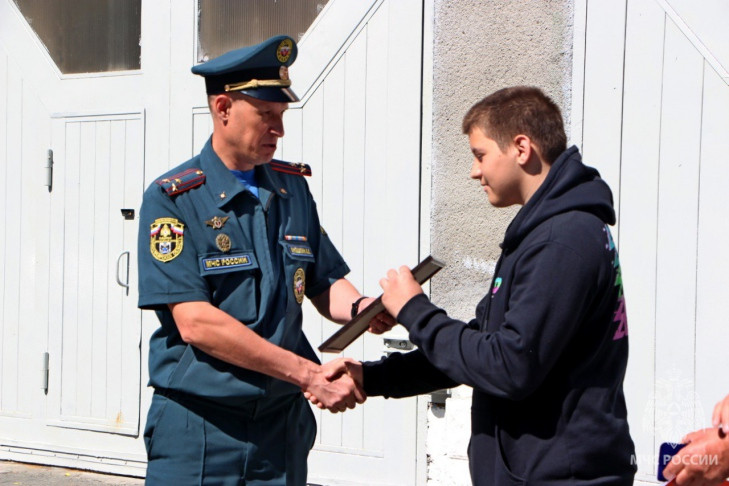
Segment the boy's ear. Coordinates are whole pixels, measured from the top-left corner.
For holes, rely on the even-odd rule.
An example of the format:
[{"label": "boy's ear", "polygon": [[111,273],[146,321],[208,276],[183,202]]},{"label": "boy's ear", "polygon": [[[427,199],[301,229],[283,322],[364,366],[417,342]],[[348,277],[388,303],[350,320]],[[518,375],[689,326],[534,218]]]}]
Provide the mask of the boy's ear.
[{"label": "boy's ear", "polygon": [[517,163],[522,166],[526,164],[530,159],[532,155],[533,149],[532,145],[531,140],[527,135],[520,134],[515,136],[513,140],[514,147],[517,152]]}]

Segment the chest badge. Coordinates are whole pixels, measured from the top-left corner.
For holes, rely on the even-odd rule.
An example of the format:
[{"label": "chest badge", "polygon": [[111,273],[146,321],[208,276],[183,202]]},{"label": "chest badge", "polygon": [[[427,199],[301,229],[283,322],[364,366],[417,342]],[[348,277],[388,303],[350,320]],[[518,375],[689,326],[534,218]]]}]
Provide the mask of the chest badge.
[{"label": "chest badge", "polygon": [[305,273],[302,268],[298,268],[294,274],[293,281],[293,285],[294,295],[296,299],[297,303],[301,304],[303,300],[304,296],[305,288]]},{"label": "chest badge", "polygon": [[220,233],[216,238],[216,244],[219,250],[225,253],[231,250],[231,241],[228,235],[224,233]]},{"label": "chest badge", "polygon": [[212,227],[212,228],[217,230],[222,228],[225,224],[229,218],[228,216],[222,217],[216,216],[211,219],[206,221],[205,220],[205,224]]},{"label": "chest badge", "polygon": [[153,257],[158,261],[167,262],[172,260],[180,254],[183,248],[184,234],[184,224],[173,218],[157,218],[150,226],[150,250]]}]

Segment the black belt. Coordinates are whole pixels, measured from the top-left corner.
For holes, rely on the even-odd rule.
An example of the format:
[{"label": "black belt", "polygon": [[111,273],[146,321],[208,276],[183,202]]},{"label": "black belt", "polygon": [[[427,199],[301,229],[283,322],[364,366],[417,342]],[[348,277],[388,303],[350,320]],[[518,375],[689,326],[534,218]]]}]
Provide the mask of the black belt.
[{"label": "black belt", "polygon": [[250,420],[254,420],[260,417],[288,407],[296,400],[303,397],[302,392],[272,397],[254,398],[236,405],[228,405],[215,400],[171,389],[161,388],[155,388],[155,393],[178,403],[186,408],[203,417],[207,417],[211,414],[229,414]]}]

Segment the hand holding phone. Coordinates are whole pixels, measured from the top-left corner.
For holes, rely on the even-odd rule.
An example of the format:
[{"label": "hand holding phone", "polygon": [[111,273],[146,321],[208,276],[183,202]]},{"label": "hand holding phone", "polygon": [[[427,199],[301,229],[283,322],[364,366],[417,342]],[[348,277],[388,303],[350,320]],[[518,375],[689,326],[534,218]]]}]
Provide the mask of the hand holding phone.
[{"label": "hand holding phone", "polygon": [[[674,455],[678,453],[686,444],[664,442],[660,446],[659,450],[657,474],[657,479],[661,481],[667,481],[663,473],[665,468],[670,462]],[[670,485],[675,483],[671,481]]]}]

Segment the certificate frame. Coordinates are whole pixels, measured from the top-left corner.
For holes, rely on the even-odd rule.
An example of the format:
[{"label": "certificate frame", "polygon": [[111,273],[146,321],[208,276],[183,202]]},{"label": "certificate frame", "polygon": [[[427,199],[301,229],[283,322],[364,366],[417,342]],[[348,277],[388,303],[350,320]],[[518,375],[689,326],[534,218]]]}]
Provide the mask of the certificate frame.
[{"label": "certificate frame", "polygon": [[[339,353],[360,336],[368,329],[370,320],[385,309],[382,300],[381,294],[354,318],[344,325],[333,334],[318,347],[319,351],[326,353]],[[427,281],[445,266],[445,264],[429,255],[411,270],[414,278],[421,285]]]}]

